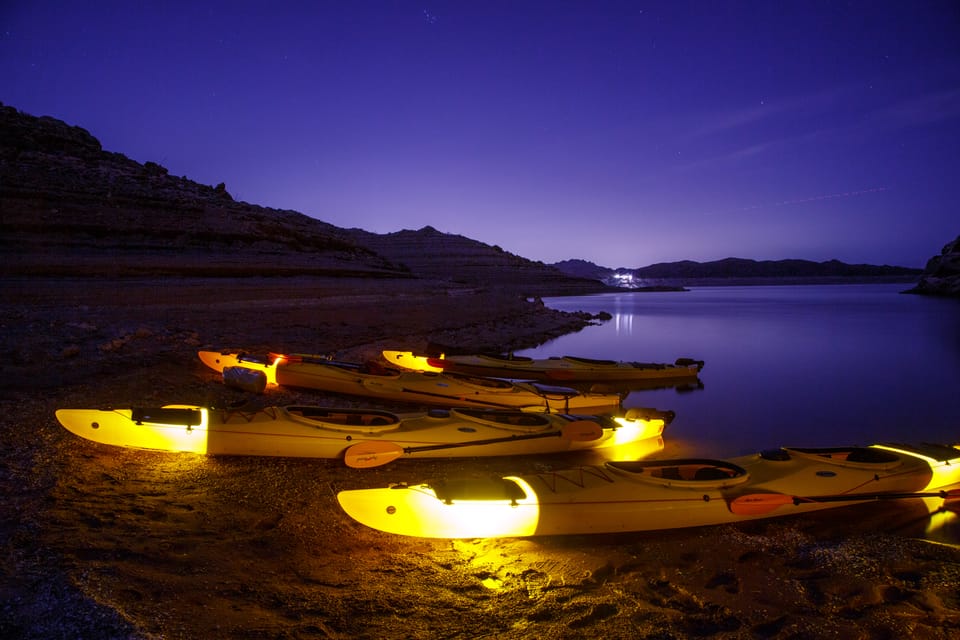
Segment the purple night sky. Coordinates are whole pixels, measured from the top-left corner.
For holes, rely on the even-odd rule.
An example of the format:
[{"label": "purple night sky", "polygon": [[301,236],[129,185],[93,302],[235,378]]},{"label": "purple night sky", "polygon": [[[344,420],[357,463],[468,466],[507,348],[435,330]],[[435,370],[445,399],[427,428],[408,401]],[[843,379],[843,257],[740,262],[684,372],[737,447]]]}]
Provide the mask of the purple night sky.
[{"label": "purple night sky", "polygon": [[414,2],[410,1],[212,2],[5,0],[0,7],[0,101],[34,115],[49,115],[89,130],[109,150],[166,166],[172,174],[212,185],[223,182],[238,201],[296,210],[332,224],[382,233],[431,225],[546,263],[578,257],[609,267],[638,267],[661,261],[795,258],[920,267],[960,232],[960,9],[956,1],[698,1]]}]

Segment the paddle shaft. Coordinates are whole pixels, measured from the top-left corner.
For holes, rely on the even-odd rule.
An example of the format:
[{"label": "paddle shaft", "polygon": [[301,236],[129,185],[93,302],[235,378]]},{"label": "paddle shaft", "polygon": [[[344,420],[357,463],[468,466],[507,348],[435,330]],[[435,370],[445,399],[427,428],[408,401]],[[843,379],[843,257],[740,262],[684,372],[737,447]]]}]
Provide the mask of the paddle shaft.
[{"label": "paddle shaft", "polygon": [[564,433],[562,430],[559,430],[546,433],[512,435],[508,437],[495,438],[455,443],[443,443],[432,445],[422,445],[403,448],[403,452],[407,454],[419,452],[482,445],[504,443],[523,440],[528,440],[552,437],[563,437]]},{"label": "paddle shaft", "polygon": [[793,497],[792,504],[797,505],[808,503],[829,502],[858,501],[873,501],[903,499],[918,498],[937,498],[960,497],[960,491],[946,491],[942,490],[933,492],[912,492],[890,493],[881,493],[865,495],[842,495],[815,497]]},{"label": "paddle shaft", "polygon": [[405,448],[388,441],[365,441],[352,446],[344,453],[344,459],[347,465],[354,468],[367,468],[381,466],[408,454],[420,452],[503,443],[549,437],[565,437],[574,441],[596,440],[603,436],[603,429],[597,422],[581,420],[564,425],[562,429],[544,433],[526,434],[515,434],[507,437],[503,437],[452,443],[440,443],[432,445],[419,445]]},{"label": "paddle shaft", "polygon": [[784,494],[769,493],[749,494],[737,497],[730,502],[729,507],[732,512],[744,515],[760,515],[771,512],[782,506],[839,502],[864,502],[888,500],[926,498],[934,498],[953,499],[960,498],[960,490],[941,490],[925,492],[895,492],[868,494],[849,494],[801,497]]}]

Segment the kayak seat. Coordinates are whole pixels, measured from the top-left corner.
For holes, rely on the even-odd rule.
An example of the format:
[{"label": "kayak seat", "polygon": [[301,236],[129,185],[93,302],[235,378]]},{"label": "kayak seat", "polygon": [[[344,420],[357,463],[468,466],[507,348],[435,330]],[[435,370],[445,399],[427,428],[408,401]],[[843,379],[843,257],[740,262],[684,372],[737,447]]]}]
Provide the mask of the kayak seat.
[{"label": "kayak seat", "polygon": [[694,476],[694,480],[718,480],[730,478],[730,474],[721,469],[714,467],[704,467],[697,470]]},{"label": "kayak seat", "polygon": [[540,413],[530,413],[512,410],[491,410],[466,408],[460,407],[451,411],[454,415],[458,414],[471,420],[485,422],[502,428],[515,429],[527,431],[532,430],[541,430],[547,428],[551,425],[551,419]]},{"label": "kayak seat", "polygon": [[683,480],[678,467],[663,467],[659,475],[664,479],[677,480]]}]

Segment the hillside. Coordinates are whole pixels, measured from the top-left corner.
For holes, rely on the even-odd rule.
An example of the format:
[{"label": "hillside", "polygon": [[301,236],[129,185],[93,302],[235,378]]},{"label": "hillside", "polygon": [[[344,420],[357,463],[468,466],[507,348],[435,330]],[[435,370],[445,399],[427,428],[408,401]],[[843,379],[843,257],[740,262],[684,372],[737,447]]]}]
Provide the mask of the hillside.
[{"label": "hillside", "polygon": [[[555,267],[531,261],[503,250],[460,235],[442,233],[428,226],[416,231],[408,230],[385,234],[375,234],[356,229],[349,230],[345,237],[371,249],[395,263],[404,265],[419,276],[453,281],[474,286],[494,282],[506,284],[528,291],[551,292],[555,295],[598,292],[609,289],[594,278],[565,273]],[[505,274],[509,274],[510,283],[503,283]]]},{"label": "hillside", "polygon": [[139,163],[119,153],[102,150],[101,143],[86,130],[49,117],[36,117],[0,104],[0,255],[0,275],[83,275],[278,276],[339,276],[439,280],[535,295],[589,292],[604,288],[597,283],[569,277],[555,269],[469,239],[428,229],[384,235],[342,229],[295,211],[267,208],[233,200],[224,183],[213,187],[170,175],[167,169],[153,162]]},{"label": "hillside", "polygon": [[368,248],[344,240],[333,232],[335,228],[296,212],[268,209],[234,201],[223,185],[211,187],[170,175],[165,168],[151,162],[140,164],[119,153],[104,151],[99,142],[85,130],[48,117],[35,118],[4,106],[0,107],[0,191],[3,273],[22,275],[68,273],[72,275],[158,273],[185,275],[268,275],[298,273],[342,273],[398,276],[404,272]]}]

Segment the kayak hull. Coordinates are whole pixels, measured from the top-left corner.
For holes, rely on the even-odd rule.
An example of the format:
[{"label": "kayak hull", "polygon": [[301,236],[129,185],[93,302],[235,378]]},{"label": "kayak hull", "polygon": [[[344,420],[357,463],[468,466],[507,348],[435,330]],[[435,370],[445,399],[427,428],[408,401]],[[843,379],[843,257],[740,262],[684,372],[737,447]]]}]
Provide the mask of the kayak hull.
[{"label": "kayak hull", "polygon": [[675,363],[648,363],[590,359],[567,356],[542,359],[484,355],[456,355],[425,359],[408,352],[384,352],[384,357],[398,365],[421,369],[427,366],[441,369],[445,372],[462,374],[571,383],[588,382],[639,382],[660,380],[679,381],[697,379],[704,362],[679,358]]},{"label": "kayak hull", "polygon": [[[225,410],[189,405],[172,405],[155,409],[59,409],[55,416],[66,429],[83,438],[112,446],[196,454],[342,458],[348,448],[364,442],[389,442],[403,449],[404,457],[427,457],[434,458],[544,454],[568,451],[634,446],[647,440],[659,450],[665,421],[657,418],[618,418],[463,408],[415,414],[394,414],[386,411],[299,406],[271,407],[254,411]],[[562,437],[565,426],[587,419],[601,426],[599,438],[578,441]]]},{"label": "kayak hull", "polygon": [[[920,492],[960,483],[960,450],[939,446],[934,455],[906,447],[886,448],[876,445],[866,448],[809,450],[785,448],[775,455],[760,454],[721,461],[703,460],[616,462],[549,473],[494,479],[492,490],[474,486],[492,481],[467,479],[458,487],[449,487],[451,481],[339,492],[338,499],[345,512],[358,522],[382,531],[403,535],[446,538],[513,537],[647,531],[724,524],[809,512],[877,499],[876,495]],[[869,452],[862,462],[848,456],[847,451]],[[696,479],[695,471],[712,470],[712,478]],[[832,500],[811,500],[817,496],[832,496]]]}]

